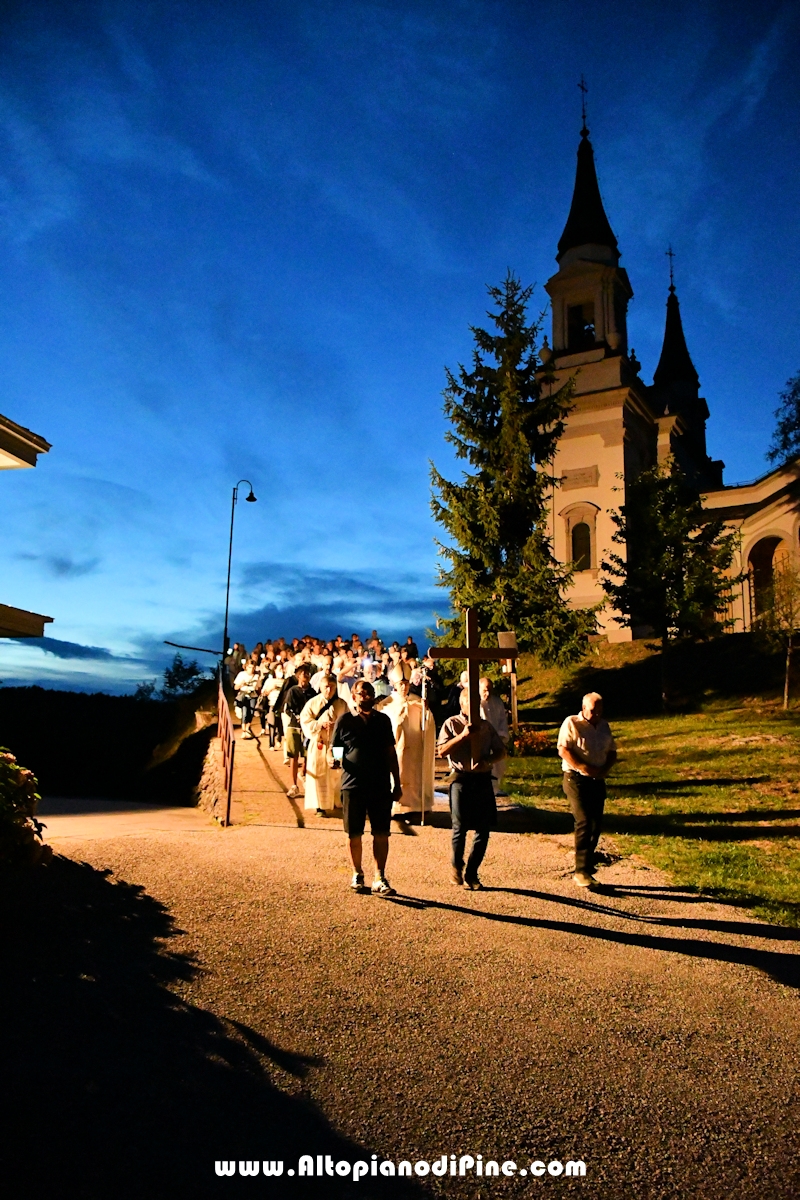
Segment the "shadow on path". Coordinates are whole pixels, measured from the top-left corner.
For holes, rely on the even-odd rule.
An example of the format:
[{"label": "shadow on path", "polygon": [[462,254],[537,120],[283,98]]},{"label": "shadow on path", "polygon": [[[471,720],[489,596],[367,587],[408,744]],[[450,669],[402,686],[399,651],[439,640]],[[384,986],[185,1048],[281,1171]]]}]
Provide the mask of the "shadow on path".
[{"label": "shadow on path", "polygon": [[[672,928],[693,929],[779,941],[787,941],[800,944],[800,930],[796,929],[753,922],[712,919],[679,918],[631,913],[619,908],[602,904],[601,899],[603,894],[622,897],[630,893],[635,894],[640,889],[626,885],[612,884],[593,894],[599,898],[597,902],[589,902],[581,899],[527,889],[487,887],[485,891],[509,894],[552,902],[585,911],[600,912],[623,920]],[[682,895],[670,897],[674,900],[696,899],[708,904],[709,897],[688,897]]]},{"label": "shadow on path", "polygon": [[[624,930],[617,930],[574,922],[493,912],[409,896],[386,897],[386,902],[413,908],[439,909],[494,922],[547,930],[630,946],[658,950],[693,957],[754,967],[784,986],[800,988],[800,955],[733,945],[702,939],[661,936]],[[627,915],[617,910],[578,901],[566,901],[587,910],[591,909],[618,919]],[[543,893],[526,892],[520,890],[516,894],[540,897],[561,904],[565,903],[565,897]]]},{"label": "shadow on path", "polygon": [[18,1180],[18,1196],[96,1199],[112,1196],[129,1200],[263,1194],[300,1196],[311,1190],[324,1197],[423,1197],[426,1193],[411,1180],[367,1178],[355,1185],[337,1177],[318,1180],[216,1178],[214,1160],[283,1160],[285,1171],[303,1154],[330,1154],[334,1160],[370,1160],[370,1151],[338,1135],[309,1100],[286,1095],[272,1078],[282,1072],[301,1079],[316,1065],[315,1060],[282,1049],[243,1024],[223,1020],[178,998],[168,986],[197,976],[200,966],[176,947],[177,930],[167,909],[140,887],[115,881],[89,865],[57,857],[49,868],[0,882],[3,917],[2,975],[0,1002],[5,1040],[2,1095],[2,1178]]},{"label": "shadow on path", "polygon": [[[649,813],[643,814],[614,812],[612,795],[610,805],[606,808],[603,819],[603,831],[608,834],[660,835],[708,841],[732,842],[784,837],[800,838],[800,824],[761,824],[782,819],[787,822],[800,818],[800,809],[758,809],[727,811],[723,810]],[[497,830],[504,832],[537,832],[551,834],[571,834],[574,829],[574,820],[569,811],[539,808],[529,805],[499,810]]]}]

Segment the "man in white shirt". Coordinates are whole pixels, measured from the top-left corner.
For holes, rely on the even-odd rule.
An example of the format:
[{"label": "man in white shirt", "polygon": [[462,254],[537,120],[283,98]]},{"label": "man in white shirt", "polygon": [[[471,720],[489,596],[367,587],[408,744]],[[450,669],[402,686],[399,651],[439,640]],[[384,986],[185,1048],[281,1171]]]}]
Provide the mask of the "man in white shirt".
[{"label": "man in white shirt", "polygon": [[557,746],[562,761],[564,793],[569,800],[575,823],[575,873],[572,878],[578,887],[589,888],[595,886],[595,854],[600,834],[606,793],[605,779],[617,758],[616,746],[610,729],[603,715],[603,700],[597,692],[584,695],[580,714],[566,718],[560,729]]}]

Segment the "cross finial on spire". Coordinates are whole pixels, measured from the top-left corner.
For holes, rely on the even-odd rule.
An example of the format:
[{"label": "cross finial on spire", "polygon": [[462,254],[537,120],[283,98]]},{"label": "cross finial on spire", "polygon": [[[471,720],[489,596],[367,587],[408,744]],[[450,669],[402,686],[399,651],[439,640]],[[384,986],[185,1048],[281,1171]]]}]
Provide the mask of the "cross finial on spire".
[{"label": "cross finial on spire", "polygon": [[589,133],[586,123],[587,114],[586,111],[586,96],[588,89],[582,74],[578,85],[577,85],[582,94],[581,102],[582,114],[582,127],[580,132],[582,137],[587,137]]},{"label": "cross finial on spire", "polygon": [[669,248],[665,253],[668,258],[669,256],[670,264],[669,268],[670,276],[670,285],[669,289],[670,293],[675,293],[674,276],[674,252],[670,244]]}]

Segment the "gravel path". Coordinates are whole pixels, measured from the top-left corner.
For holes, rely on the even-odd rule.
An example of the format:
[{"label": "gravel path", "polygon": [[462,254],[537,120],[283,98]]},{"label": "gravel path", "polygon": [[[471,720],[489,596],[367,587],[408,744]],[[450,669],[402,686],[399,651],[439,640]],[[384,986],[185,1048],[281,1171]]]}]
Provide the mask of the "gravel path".
[{"label": "gravel path", "polygon": [[[432,827],[393,837],[389,864],[396,900],[351,894],[340,824],[303,829],[250,826],[55,843],[64,857],[30,883],[10,916],[11,1006],[4,1027],[18,1030],[5,1094],[13,1093],[6,1171],[23,1155],[39,1183],[18,1195],[161,1197],[251,1195],[513,1197],[541,1188],[591,1197],[796,1197],[800,1191],[797,1149],[798,938],[794,932],[747,921],[739,911],[672,890],[660,875],[627,861],[604,872],[615,894],[582,895],[565,875],[570,861],[563,838],[494,834],[482,874],[488,891],[471,894],[447,881],[448,831]],[[285,1172],[303,1153],[331,1155],[331,1161],[434,1160],[450,1153],[517,1163],[584,1160],[586,1178],[397,1178],[233,1179],[214,1176],[214,1160],[283,1160]],[[34,1135],[22,1114],[38,1113]]]}]

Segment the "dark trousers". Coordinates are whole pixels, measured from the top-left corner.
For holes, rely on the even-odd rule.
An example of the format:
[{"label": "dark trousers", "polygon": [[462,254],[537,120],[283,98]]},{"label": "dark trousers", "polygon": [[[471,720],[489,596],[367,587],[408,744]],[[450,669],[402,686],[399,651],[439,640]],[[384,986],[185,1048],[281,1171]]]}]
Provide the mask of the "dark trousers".
[{"label": "dark trousers", "polygon": [[[452,866],[464,871],[465,878],[469,881],[475,881],[488,846],[490,832],[496,821],[497,812],[491,773],[465,774],[450,785],[449,797],[452,823]],[[467,834],[470,829],[475,831],[468,859],[464,868],[464,857]]]},{"label": "dark trousers", "polygon": [[600,835],[606,792],[605,780],[586,776],[574,771],[564,772],[563,781],[563,790],[568,799],[575,822],[575,871],[593,874],[595,866],[595,853]]}]

